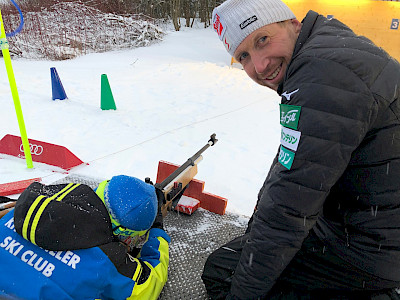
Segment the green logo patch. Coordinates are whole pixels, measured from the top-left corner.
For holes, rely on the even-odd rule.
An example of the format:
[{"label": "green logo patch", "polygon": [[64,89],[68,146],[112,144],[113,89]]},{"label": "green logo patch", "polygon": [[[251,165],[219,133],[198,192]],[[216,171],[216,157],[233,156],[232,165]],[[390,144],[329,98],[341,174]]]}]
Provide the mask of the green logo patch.
[{"label": "green logo patch", "polygon": [[291,151],[286,149],[282,146],[281,146],[278,160],[283,166],[289,170],[290,170],[294,160],[295,154],[295,153]]},{"label": "green logo patch", "polygon": [[288,105],[284,104],[280,104],[280,124],[283,126],[294,129],[297,129],[301,110],[301,106]]}]

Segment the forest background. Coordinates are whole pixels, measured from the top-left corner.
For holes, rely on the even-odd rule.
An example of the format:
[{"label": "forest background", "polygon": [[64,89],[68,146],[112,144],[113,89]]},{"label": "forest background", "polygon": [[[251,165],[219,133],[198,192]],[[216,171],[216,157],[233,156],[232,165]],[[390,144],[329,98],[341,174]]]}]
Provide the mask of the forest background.
[{"label": "forest background", "polygon": [[[212,10],[217,5],[223,2],[223,0],[103,0],[86,0],[72,1],[50,0],[21,0],[17,2],[23,13],[24,21],[24,28],[18,35],[8,38],[12,54],[21,57],[39,59],[62,60],[74,58],[78,56],[96,52],[96,53],[135,47],[145,46],[162,39],[165,33],[164,29],[172,23],[175,30],[179,31],[182,26],[192,27],[195,22],[200,22],[206,27],[210,26]],[[2,0],[0,5],[6,32],[11,32],[20,25],[20,14],[10,1]]]}]

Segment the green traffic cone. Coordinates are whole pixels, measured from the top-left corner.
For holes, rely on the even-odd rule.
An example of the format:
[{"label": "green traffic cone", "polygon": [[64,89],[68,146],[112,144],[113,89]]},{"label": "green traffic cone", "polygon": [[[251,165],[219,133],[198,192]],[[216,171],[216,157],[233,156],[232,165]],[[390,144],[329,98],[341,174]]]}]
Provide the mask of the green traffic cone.
[{"label": "green traffic cone", "polygon": [[116,110],[116,107],[111,89],[109,83],[108,79],[106,74],[102,74],[101,77],[101,109],[104,110],[112,110],[110,109]]}]

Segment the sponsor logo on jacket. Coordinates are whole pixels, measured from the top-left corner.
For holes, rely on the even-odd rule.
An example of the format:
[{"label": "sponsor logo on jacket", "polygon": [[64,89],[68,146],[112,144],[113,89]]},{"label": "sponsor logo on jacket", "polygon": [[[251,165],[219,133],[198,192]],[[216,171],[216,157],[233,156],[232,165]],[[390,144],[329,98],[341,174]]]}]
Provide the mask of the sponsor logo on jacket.
[{"label": "sponsor logo on jacket", "polygon": [[280,104],[280,124],[285,127],[291,128],[296,130],[297,129],[301,111],[301,106],[288,105],[284,104]]},{"label": "sponsor logo on jacket", "polygon": [[283,146],[292,150],[297,151],[301,135],[301,132],[290,129],[282,126],[281,131],[281,139],[280,141]]},{"label": "sponsor logo on jacket", "polygon": [[[297,151],[301,136],[301,132],[297,130],[300,117],[301,110],[301,106],[289,105],[284,104],[280,104],[280,124],[282,125],[281,130],[281,138],[280,140],[281,144],[278,161],[286,168],[289,170],[291,169],[295,156],[295,152],[289,150]],[[293,91],[292,94],[298,91]],[[288,96],[290,100],[290,95]]]},{"label": "sponsor logo on jacket", "polygon": [[299,89],[297,89],[291,92],[289,92],[285,91],[285,92],[281,94],[281,96],[286,98],[287,101],[290,101],[292,96],[293,95],[299,91]]},{"label": "sponsor logo on jacket", "polygon": [[278,161],[286,168],[289,170],[290,170],[294,160],[295,154],[295,153],[291,151],[286,149],[282,146],[281,145],[280,149]]}]

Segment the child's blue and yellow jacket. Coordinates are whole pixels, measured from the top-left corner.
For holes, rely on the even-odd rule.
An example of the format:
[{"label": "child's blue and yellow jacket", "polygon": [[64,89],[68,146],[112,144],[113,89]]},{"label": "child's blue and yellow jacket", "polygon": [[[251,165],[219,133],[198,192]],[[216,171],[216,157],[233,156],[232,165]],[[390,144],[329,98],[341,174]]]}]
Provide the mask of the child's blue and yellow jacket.
[{"label": "child's blue and yellow jacket", "polygon": [[130,254],[126,246],[113,235],[111,223],[108,213],[101,199],[90,187],[81,184],[43,185],[39,183],[32,183],[19,197],[15,209],[0,219],[0,298],[13,299],[157,299],[166,281],[169,261],[169,237],[163,229],[153,228],[148,232],[146,241],[136,257]]}]

